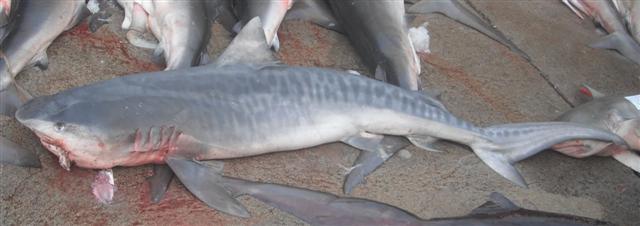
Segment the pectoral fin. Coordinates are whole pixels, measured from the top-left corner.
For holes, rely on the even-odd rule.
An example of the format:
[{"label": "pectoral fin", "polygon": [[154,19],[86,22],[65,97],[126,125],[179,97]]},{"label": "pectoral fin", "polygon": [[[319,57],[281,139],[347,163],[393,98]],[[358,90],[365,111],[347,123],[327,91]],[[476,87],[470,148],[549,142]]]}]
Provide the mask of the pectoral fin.
[{"label": "pectoral fin", "polygon": [[212,208],[228,214],[245,218],[249,217],[249,213],[243,205],[233,198],[229,191],[226,190],[221,182],[222,177],[219,171],[198,162],[181,158],[173,157],[168,157],[166,161],[167,163],[176,175],[189,191],[202,201]]}]

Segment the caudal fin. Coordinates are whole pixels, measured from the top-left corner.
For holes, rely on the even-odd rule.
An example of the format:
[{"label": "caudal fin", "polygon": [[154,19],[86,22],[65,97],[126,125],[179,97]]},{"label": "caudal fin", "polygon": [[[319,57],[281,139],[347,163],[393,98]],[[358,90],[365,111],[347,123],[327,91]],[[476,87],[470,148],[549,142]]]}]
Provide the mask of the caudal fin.
[{"label": "caudal fin", "polygon": [[613,32],[596,42],[588,45],[593,48],[612,49],[617,51],[621,54],[635,63],[640,64],[640,44],[636,43],[631,36],[626,33],[622,32]]},{"label": "caudal fin", "polygon": [[625,141],[617,135],[610,132],[574,123],[562,122],[545,122],[541,123],[526,123],[506,124],[485,128],[483,133],[487,139],[481,139],[469,145],[479,158],[483,160],[487,165],[502,176],[523,187],[527,186],[523,177],[513,165],[515,163],[550,147],[555,144],[570,140],[583,139],[588,139],[612,142],[619,145],[626,146]]},{"label": "caudal fin", "polygon": [[191,160],[179,158],[169,157],[166,161],[175,174],[190,192],[202,201],[212,208],[225,213],[245,218],[249,217],[249,213],[243,205],[233,198],[231,192],[226,189],[221,181],[223,176],[220,173],[221,169],[216,169],[208,166],[202,163]]},{"label": "caudal fin", "polygon": [[478,31],[495,40],[506,46],[527,60],[529,59],[528,55],[521,50],[501,33],[490,25],[476,14],[462,5],[456,0],[423,0],[406,9],[408,13],[424,14],[439,13],[444,15]]}]

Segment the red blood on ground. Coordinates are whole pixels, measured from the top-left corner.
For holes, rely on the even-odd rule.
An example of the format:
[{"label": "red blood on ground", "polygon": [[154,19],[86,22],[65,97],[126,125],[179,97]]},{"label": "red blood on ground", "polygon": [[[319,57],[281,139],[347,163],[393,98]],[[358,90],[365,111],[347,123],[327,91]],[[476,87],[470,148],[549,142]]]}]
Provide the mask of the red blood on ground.
[{"label": "red blood on ground", "polygon": [[99,31],[95,33],[91,33],[87,23],[83,22],[74,28],[62,34],[62,36],[70,36],[79,39],[82,45],[105,51],[108,55],[114,57],[132,69],[136,69],[140,72],[149,71],[157,71],[162,70],[162,67],[151,62],[139,59],[130,55],[128,48],[132,46],[123,39],[119,37],[107,30],[102,35],[98,35]]}]

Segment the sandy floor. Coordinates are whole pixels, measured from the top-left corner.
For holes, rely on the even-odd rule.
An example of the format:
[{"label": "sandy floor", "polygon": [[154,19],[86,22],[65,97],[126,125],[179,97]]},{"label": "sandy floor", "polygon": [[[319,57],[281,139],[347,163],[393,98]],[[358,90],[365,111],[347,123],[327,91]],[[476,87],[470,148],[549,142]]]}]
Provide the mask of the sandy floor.
[{"label": "sandy floor", "polygon": [[[474,6],[532,58],[527,61],[487,37],[439,15],[416,18],[415,25],[428,20],[432,54],[421,55],[423,71],[421,75],[426,87],[444,90],[443,102],[454,114],[480,125],[490,125],[498,123],[551,120],[584,100],[577,91],[580,84],[586,83],[609,94],[637,94],[640,90],[640,66],[610,51],[591,49],[585,46],[600,36],[590,22],[580,20],[558,1],[488,1],[472,0]],[[393,204],[425,218],[463,215],[484,202],[491,191],[499,191],[526,208],[566,213],[601,219],[624,225],[635,225],[640,219],[640,179],[629,169],[610,158],[573,159],[548,150],[516,165],[529,183],[528,189],[518,187],[493,172],[465,147],[444,142],[437,145],[447,153],[428,153],[411,147],[411,158],[394,157],[368,178],[367,183],[357,188],[353,195]],[[54,156],[41,147],[32,134],[13,119],[1,117],[2,134],[27,147],[38,150],[43,165],[42,169],[28,169],[4,165],[0,166],[0,224],[167,224],[294,225],[303,223],[289,215],[248,198],[241,199],[253,216],[248,219],[240,219],[211,210],[195,198],[178,182],[173,182],[165,199],[157,206],[150,203],[145,177],[150,174],[150,166],[114,169],[118,191],[113,205],[102,205],[96,202],[89,191],[95,172],[74,167],[70,173],[62,169]],[[121,15],[112,17],[114,22],[91,35],[83,24],[59,37],[49,49],[50,65],[48,70],[29,69],[20,74],[18,81],[35,95],[51,94],[69,88],[136,72],[159,70],[163,67],[151,63],[151,52],[133,47],[126,42],[119,27]],[[344,172],[340,166],[349,166],[355,159],[357,151],[343,144],[329,144],[303,150],[226,161],[225,174],[253,180],[285,184],[340,194]],[[357,70],[368,74],[344,36],[304,22],[285,22],[279,33],[282,46],[279,56],[287,64],[328,67]],[[219,26],[214,26],[210,50],[214,54],[218,53],[229,43],[230,35]]]}]

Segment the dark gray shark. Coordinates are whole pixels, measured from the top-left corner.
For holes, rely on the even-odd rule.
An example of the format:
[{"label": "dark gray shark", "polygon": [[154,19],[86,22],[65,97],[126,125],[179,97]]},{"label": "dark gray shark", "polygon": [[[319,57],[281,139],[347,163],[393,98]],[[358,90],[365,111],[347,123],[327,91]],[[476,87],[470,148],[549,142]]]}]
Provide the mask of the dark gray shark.
[{"label": "dark gray shark", "polygon": [[[324,226],[345,225],[360,225],[364,226],[377,225],[446,226],[487,225],[510,226],[514,225],[529,226],[561,226],[614,225],[600,220],[570,215],[546,212],[521,208],[499,193],[495,192],[490,195],[490,200],[464,216],[445,218],[422,219],[400,208],[387,204],[365,199],[348,197],[341,197],[327,193],[282,185],[256,182],[221,176],[221,168],[219,164],[201,163],[175,158],[168,158],[168,164],[173,168],[178,169],[185,174],[178,174],[181,179],[186,177],[188,181],[196,183],[202,187],[198,189],[190,188],[191,190],[206,191],[215,191],[224,194],[220,199],[247,195],[257,199],[271,206],[288,213],[312,225]],[[230,202],[236,200],[224,200]]]}]

